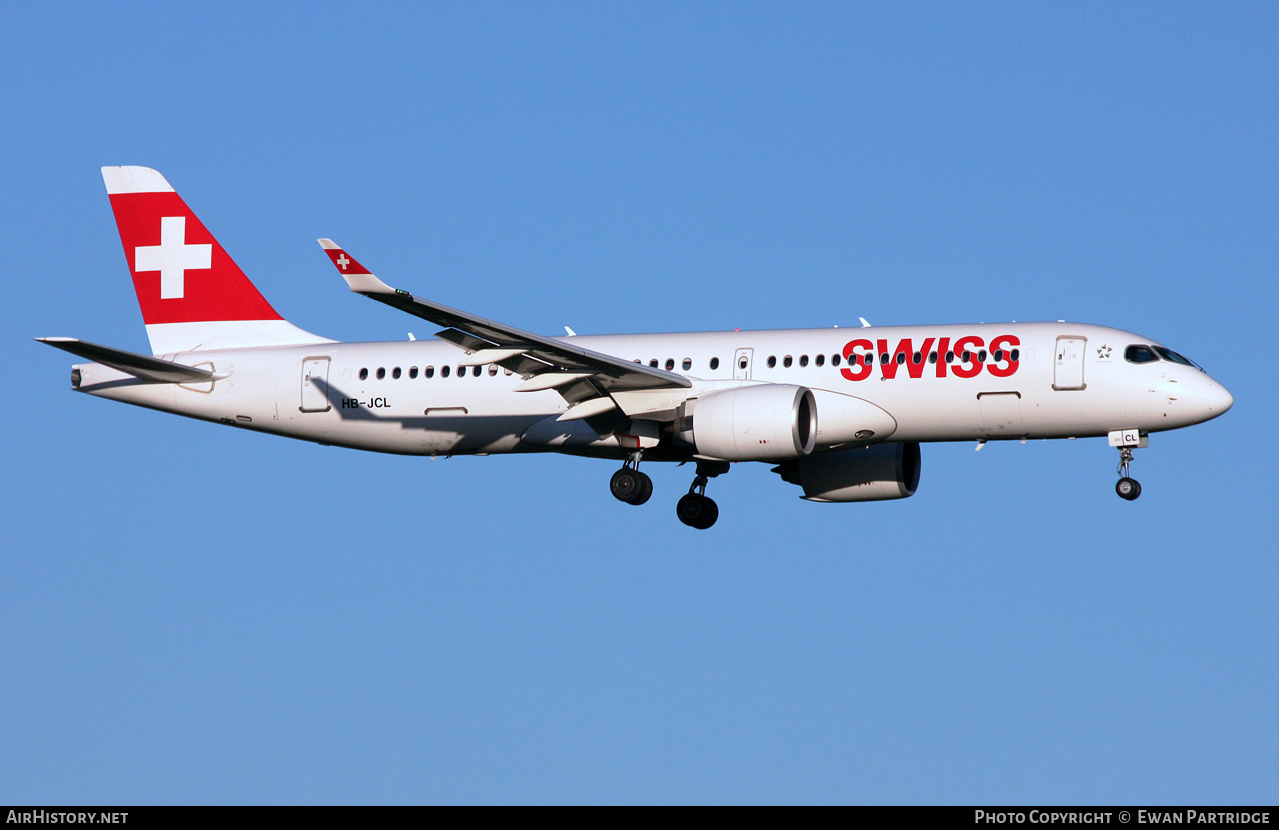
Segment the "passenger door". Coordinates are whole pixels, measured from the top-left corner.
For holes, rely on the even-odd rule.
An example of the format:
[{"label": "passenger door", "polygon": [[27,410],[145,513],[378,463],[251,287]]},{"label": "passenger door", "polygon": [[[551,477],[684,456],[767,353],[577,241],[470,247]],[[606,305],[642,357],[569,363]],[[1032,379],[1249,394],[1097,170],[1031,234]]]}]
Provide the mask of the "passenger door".
[{"label": "passenger door", "polygon": [[331,405],[328,394],[329,389],[327,380],[330,361],[328,357],[306,358],[302,365],[301,392],[301,400],[300,411],[305,412],[325,412],[331,410]]},{"label": "passenger door", "polygon": [[1063,336],[1056,339],[1055,366],[1053,390],[1083,390],[1086,386],[1084,376],[1084,358],[1086,338],[1074,336]]}]

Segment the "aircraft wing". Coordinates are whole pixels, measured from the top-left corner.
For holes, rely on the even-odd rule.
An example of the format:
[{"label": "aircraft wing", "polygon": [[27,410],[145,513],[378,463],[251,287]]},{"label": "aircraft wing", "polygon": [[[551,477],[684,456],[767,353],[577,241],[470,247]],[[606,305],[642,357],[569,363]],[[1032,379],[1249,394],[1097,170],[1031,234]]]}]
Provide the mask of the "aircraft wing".
[{"label": "aircraft wing", "polygon": [[408,292],[390,287],[362,266],[331,240],[320,238],[319,242],[353,291],[444,327],[437,335],[469,353],[461,365],[496,364],[526,378],[521,392],[555,388],[571,403],[579,404],[593,398],[606,397],[613,392],[658,389],[691,388],[691,382],[684,376],[505,325],[415,296]]}]

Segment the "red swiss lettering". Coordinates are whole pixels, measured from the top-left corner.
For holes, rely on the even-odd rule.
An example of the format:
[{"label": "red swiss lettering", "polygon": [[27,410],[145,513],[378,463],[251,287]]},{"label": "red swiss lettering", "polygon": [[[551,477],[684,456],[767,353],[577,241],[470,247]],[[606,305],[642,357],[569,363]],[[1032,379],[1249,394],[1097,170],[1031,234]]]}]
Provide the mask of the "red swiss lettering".
[{"label": "red swiss lettering", "polygon": [[843,350],[843,356],[846,360],[848,366],[840,370],[843,377],[850,381],[859,381],[867,378],[871,372],[871,364],[860,360],[859,350],[868,351],[872,349],[874,345],[867,339],[856,339],[847,343]]},{"label": "red swiss lettering", "polygon": [[937,377],[947,377],[947,354],[950,342],[950,337],[943,337],[938,340],[938,345],[937,350],[938,354],[937,369]]},{"label": "red swiss lettering", "polygon": [[[925,339],[917,352],[911,351],[911,340],[903,340],[907,352],[907,370],[910,377],[915,378],[921,378],[930,351],[935,339],[930,337]],[[899,350],[903,347],[899,344]],[[919,359],[915,360],[917,354]]]},{"label": "red swiss lettering", "polygon": [[[886,379],[895,379],[900,366],[906,366],[906,377],[920,379],[936,347],[936,377],[943,378],[950,373],[959,378],[972,378],[978,376],[985,367],[994,377],[1009,377],[1019,369],[1019,362],[1013,355],[1021,343],[1017,336],[1009,334],[993,338],[987,354],[983,337],[971,335],[958,338],[952,347],[950,337],[924,338],[917,351],[911,338],[901,339],[890,353],[887,339],[879,339],[874,342],[863,338],[850,341],[844,346],[842,354],[848,365],[840,369],[841,375],[850,382],[864,380],[871,376],[874,365],[879,363],[881,376]],[[953,355],[953,366],[948,363],[947,355]]]},{"label": "red swiss lettering", "polygon": [[[956,341],[954,349],[957,363],[952,368],[953,373],[956,377],[965,378],[973,378],[982,371],[983,365],[977,352],[983,345],[983,338],[976,336],[965,336]],[[969,352],[968,361],[964,361],[963,356],[964,352]]]},{"label": "red swiss lettering", "polygon": [[1020,345],[1019,337],[1012,335],[1003,335],[991,340],[990,347],[993,354],[1000,354],[1002,350],[1001,360],[1008,365],[999,367],[1000,360],[992,360],[987,366],[987,370],[996,377],[1009,377],[1018,370],[1019,361],[1013,359],[1013,349]]}]

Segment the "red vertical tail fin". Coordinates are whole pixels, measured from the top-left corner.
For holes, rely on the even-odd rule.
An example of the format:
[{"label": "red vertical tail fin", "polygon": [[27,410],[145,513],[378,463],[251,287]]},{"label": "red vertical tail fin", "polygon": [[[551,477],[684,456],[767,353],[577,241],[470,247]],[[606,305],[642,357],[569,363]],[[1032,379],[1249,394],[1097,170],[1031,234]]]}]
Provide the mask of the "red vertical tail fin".
[{"label": "red vertical tail fin", "polygon": [[102,167],[102,173],[154,355],[213,349],[332,342],[303,331],[287,322],[272,307],[159,172],[147,167]]}]

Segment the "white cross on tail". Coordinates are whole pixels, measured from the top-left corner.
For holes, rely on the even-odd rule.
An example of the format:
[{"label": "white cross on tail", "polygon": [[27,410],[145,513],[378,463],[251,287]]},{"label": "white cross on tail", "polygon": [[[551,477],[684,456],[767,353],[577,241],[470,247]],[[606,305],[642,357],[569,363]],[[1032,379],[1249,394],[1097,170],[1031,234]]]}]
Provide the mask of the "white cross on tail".
[{"label": "white cross on tail", "polygon": [[212,244],[185,244],[185,217],[161,217],[161,243],[157,246],[139,246],[135,248],[135,271],[160,271],[160,299],[184,298],[185,270],[211,269]]}]

